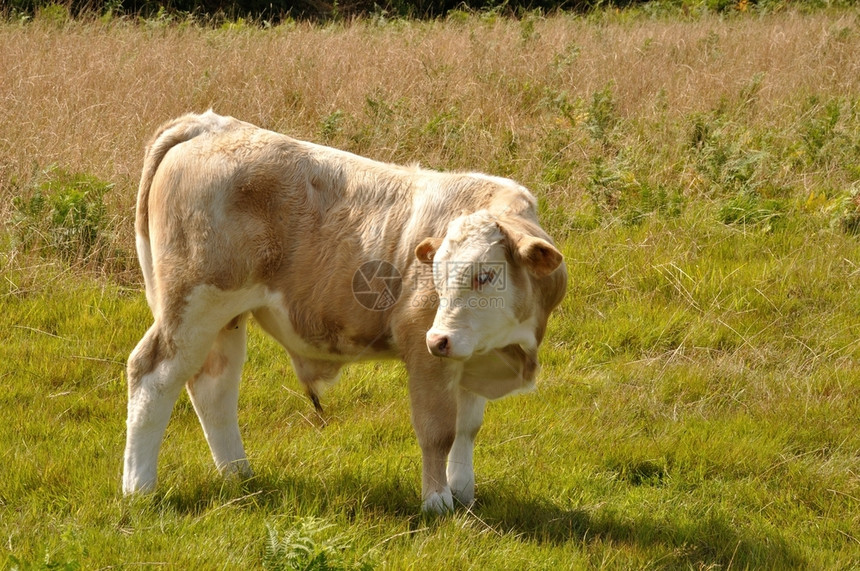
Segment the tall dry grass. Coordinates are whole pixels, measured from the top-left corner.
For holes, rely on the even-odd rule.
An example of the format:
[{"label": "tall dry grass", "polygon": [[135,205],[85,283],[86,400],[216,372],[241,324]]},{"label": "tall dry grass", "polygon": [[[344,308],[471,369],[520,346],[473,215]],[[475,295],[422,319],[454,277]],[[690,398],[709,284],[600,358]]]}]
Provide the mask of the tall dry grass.
[{"label": "tall dry grass", "polygon": [[[116,184],[106,200],[117,220],[120,245],[131,250],[131,213],[144,144],[159,123],[182,113],[210,108],[299,137],[335,145],[385,161],[418,162],[435,168],[483,170],[516,177],[552,203],[581,204],[595,158],[625,155],[639,176],[690,193],[695,191],[699,176],[690,165],[689,144],[692,117],[719,109],[750,131],[791,138],[814,98],[847,100],[856,114],[860,87],[860,33],[857,12],[803,14],[789,12],[765,16],[674,21],[606,14],[600,20],[561,16],[518,20],[473,18],[464,22],[395,22],[383,27],[368,21],[322,27],[302,24],[264,30],[241,27],[220,31],[179,24],[114,22],[0,24],[0,214],[8,221],[10,197],[49,164],[88,173]],[[812,184],[845,188],[851,173],[818,167],[773,169],[782,186],[802,192]],[[609,93],[607,125],[613,136],[596,136],[585,128],[593,118],[600,93]],[[564,164],[560,174],[547,176],[547,163]]]}]

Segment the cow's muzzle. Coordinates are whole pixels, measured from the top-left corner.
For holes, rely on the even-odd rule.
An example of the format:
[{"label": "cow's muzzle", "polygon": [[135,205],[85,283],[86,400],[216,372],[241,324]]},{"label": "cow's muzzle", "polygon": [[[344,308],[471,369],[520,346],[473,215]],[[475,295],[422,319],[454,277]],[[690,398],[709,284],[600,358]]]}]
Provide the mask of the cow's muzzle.
[{"label": "cow's muzzle", "polygon": [[432,329],[427,332],[425,340],[427,347],[430,353],[435,356],[455,360],[467,360],[473,355],[474,349],[474,343],[468,335],[463,335],[462,332],[438,330]]}]

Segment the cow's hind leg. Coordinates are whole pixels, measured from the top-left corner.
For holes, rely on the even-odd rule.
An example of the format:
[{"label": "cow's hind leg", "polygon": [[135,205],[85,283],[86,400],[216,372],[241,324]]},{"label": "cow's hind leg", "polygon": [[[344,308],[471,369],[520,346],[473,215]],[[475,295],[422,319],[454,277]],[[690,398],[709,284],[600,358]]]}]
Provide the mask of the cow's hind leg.
[{"label": "cow's hind leg", "polygon": [[473,463],[473,454],[475,438],[482,424],[486,399],[469,391],[460,388],[457,405],[457,413],[456,436],[448,457],[447,470],[448,481],[453,497],[465,505],[470,505],[474,502],[475,479]]},{"label": "cow's hind leg", "polygon": [[[244,314],[258,303],[262,293],[256,289],[226,292],[210,286],[199,286],[182,296],[182,315],[157,316],[155,322],[131,354],[128,365],[129,400],[123,482],[123,491],[127,494],[155,489],[158,451],[174,404],[184,384],[196,376],[189,390],[218,464],[223,467],[230,465],[241,467],[244,456],[238,436],[238,425],[235,414],[239,372],[245,355],[245,329],[235,325],[244,324]],[[171,307],[165,301],[159,307]],[[237,315],[242,317],[232,322]]]},{"label": "cow's hind leg", "polygon": [[174,405],[185,381],[199,369],[211,347],[214,336],[194,336],[191,343],[184,342],[157,320],[150,328],[131,354],[128,364],[128,400],[127,437],[124,460],[123,489],[124,494],[150,491],[155,489],[158,452]]},{"label": "cow's hind leg", "polygon": [[247,313],[230,320],[227,326],[220,330],[200,370],[186,385],[193,405],[202,426],[217,469],[224,475],[237,474],[247,478],[251,473],[239,430],[238,417],[238,403],[241,372],[246,357],[247,323]]}]

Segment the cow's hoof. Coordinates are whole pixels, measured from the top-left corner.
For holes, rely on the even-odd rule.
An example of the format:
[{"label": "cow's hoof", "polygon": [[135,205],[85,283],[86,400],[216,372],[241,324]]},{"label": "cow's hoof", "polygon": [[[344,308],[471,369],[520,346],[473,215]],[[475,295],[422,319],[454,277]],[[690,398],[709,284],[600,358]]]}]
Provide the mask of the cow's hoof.
[{"label": "cow's hoof", "polygon": [[254,477],[254,473],[250,466],[250,465],[246,457],[238,460],[220,465],[218,468],[222,476],[227,479],[234,479],[240,481],[248,480]]},{"label": "cow's hoof", "polygon": [[137,479],[127,476],[123,477],[122,490],[123,495],[127,497],[137,495],[143,495],[152,493],[156,487],[156,481],[154,478],[145,480]]},{"label": "cow's hoof", "polygon": [[449,470],[448,479],[448,483],[454,499],[460,503],[468,507],[474,503],[475,491],[475,484],[474,471],[460,466],[460,469]]},{"label": "cow's hoof", "polygon": [[445,487],[442,492],[434,492],[425,499],[422,507],[423,511],[429,513],[441,514],[446,512],[453,511],[453,498],[450,488]]},{"label": "cow's hoof", "polygon": [[473,482],[471,486],[466,486],[462,489],[457,489],[452,485],[452,494],[454,499],[468,508],[473,505],[475,500],[474,486]]}]

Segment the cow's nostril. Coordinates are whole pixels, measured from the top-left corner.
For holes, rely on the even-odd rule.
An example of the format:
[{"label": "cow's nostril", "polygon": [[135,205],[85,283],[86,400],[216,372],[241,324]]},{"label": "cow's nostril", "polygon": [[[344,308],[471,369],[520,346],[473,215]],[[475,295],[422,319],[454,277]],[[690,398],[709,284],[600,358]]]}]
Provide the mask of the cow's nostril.
[{"label": "cow's nostril", "polygon": [[450,341],[447,335],[429,334],[427,340],[427,344],[430,351],[434,356],[443,357],[448,355],[450,351]]}]

